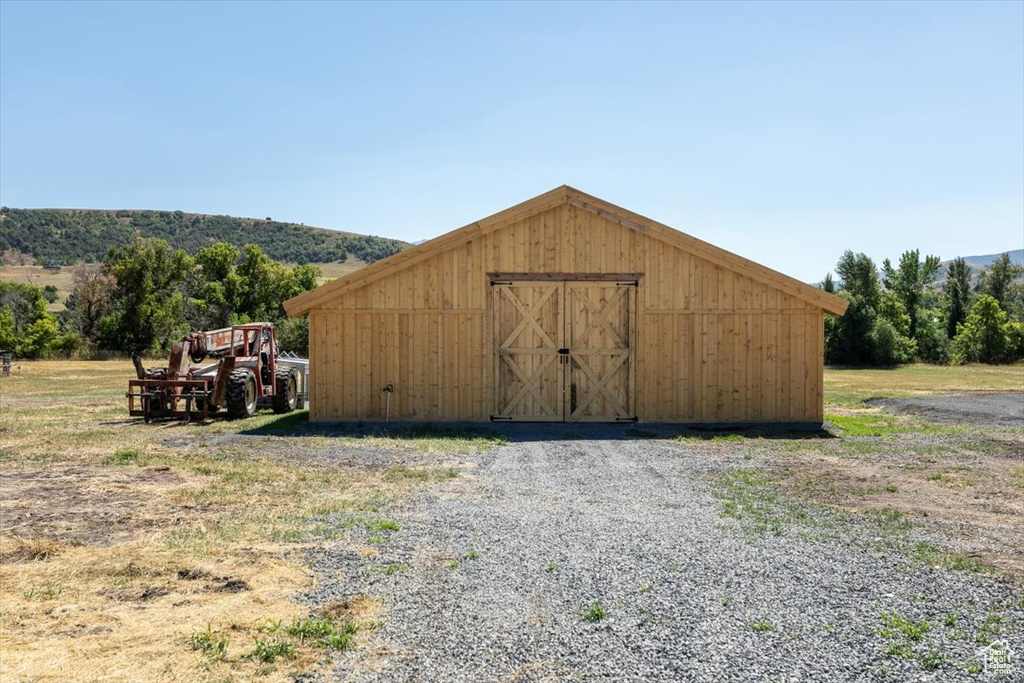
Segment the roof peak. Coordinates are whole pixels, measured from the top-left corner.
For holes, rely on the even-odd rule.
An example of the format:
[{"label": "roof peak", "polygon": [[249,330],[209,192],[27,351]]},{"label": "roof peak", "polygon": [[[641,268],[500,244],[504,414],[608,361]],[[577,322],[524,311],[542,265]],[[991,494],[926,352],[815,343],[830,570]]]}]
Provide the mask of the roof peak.
[{"label": "roof peak", "polygon": [[670,227],[579,190],[566,183],[508,208],[362,268],[285,302],[284,307],[290,316],[302,315],[333,297],[338,296],[438,254],[499,229],[509,224],[565,204],[577,207],[686,251],[726,269],[738,272],[810,303],[836,315],[843,315],[847,306],[846,301],[803,282]]}]

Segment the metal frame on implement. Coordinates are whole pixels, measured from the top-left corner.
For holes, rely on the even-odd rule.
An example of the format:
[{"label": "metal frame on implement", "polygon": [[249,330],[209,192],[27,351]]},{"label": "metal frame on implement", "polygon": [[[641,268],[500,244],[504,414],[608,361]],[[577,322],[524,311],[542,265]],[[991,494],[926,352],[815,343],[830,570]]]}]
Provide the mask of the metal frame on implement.
[{"label": "metal frame on implement", "polygon": [[[304,359],[281,358],[279,363],[274,326],[269,323],[250,323],[212,331],[191,333],[172,345],[168,367],[146,370],[137,356],[133,359],[137,378],[130,381],[127,394],[129,415],[147,420],[173,418],[188,421],[195,419],[207,420],[226,404],[230,418],[252,415],[259,402],[271,402],[276,413],[295,409],[305,385],[307,366]],[[208,356],[220,358],[217,363],[198,366]]]},{"label": "metal frame on implement", "polygon": [[[209,402],[204,399],[210,392],[210,380],[204,379],[192,380],[130,380],[127,396],[129,405],[129,415],[135,417],[143,417],[147,420],[165,418],[176,418],[188,421],[194,418],[205,420],[210,418]],[[185,406],[179,410],[177,406],[183,402]],[[137,398],[139,407],[135,408]]]}]

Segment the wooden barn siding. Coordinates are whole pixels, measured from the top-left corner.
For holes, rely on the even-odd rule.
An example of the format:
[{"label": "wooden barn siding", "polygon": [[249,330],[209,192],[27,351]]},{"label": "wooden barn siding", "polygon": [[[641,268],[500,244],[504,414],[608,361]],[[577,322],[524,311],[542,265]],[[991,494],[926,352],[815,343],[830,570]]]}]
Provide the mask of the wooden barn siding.
[{"label": "wooden barn siding", "polygon": [[[640,421],[817,421],[821,419],[823,313],[818,307],[715,265],[580,208],[566,204],[521,221],[350,292],[311,312],[312,404],[312,419],[383,419],[385,412],[385,385],[393,383],[391,419],[487,420],[493,412],[493,339],[488,272],[642,272],[638,296],[637,409]],[[566,236],[560,249],[559,230]]]}]

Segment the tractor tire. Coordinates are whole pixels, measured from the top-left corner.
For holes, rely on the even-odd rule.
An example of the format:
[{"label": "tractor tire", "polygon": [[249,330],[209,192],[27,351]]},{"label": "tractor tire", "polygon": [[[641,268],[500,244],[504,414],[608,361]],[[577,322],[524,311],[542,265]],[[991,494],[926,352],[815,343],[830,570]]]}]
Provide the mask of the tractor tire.
[{"label": "tractor tire", "polygon": [[257,400],[256,389],[256,378],[250,370],[242,368],[234,370],[229,377],[226,395],[226,401],[227,414],[230,419],[239,419],[253,416],[256,411]]},{"label": "tractor tire", "polygon": [[292,370],[287,368],[277,368],[275,380],[275,394],[272,400],[272,406],[274,413],[280,414],[290,412],[296,409],[298,398],[296,373]]}]

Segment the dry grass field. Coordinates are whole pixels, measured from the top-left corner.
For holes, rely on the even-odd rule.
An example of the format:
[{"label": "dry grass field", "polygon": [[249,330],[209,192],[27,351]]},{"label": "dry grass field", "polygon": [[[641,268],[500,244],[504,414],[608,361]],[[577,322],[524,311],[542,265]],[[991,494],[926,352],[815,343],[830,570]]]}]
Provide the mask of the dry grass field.
[{"label": "dry grass field", "polygon": [[[242,423],[216,422],[207,425],[147,424],[127,418],[123,397],[132,364],[122,361],[45,361],[16,363],[14,375],[0,379],[0,665],[6,681],[172,680],[292,680],[296,673],[324,666],[331,651],[348,647],[378,618],[373,597],[326,606],[316,615],[295,600],[297,593],[310,586],[311,578],[302,561],[303,549],[324,538],[311,520],[333,516],[387,534],[395,525],[385,516],[388,503],[431,477],[429,470],[401,471],[351,465],[309,464],[288,438],[260,437],[214,444],[215,439],[241,430],[256,431],[279,416],[264,413]],[[426,438],[412,441],[331,437],[333,445],[455,453],[473,444],[456,439]],[[318,439],[306,437],[301,448],[315,450]],[[357,553],[374,553],[371,546],[353,548]],[[168,439],[187,448],[166,446]]]},{"label": "dry grass field", "polygon": [[53,284],[57,289],[57,301],[48,307],[51,312],[58,312],[65,309],[63,303],[71,292],[74,267],[46,268],[36,265],[15,265],[1,264],[0,269],[0,281],[24,283],[42,287]]},{"label": "dry grass field", "polygon": [[[323,523],[326,518],[365,529],[368,542],[348,548],[363,557],[377,553],[374,543],[398,529],[388,512],[414,488],[461,475],[459,453],[501,442],[480,432],[426,433],[397,439],[305,430],[303,416],[284,420],[267,412],[242,422],[144,424],[127,418],[123,395],[132,370],[128,361],[42,361],[16,363],[14,375],[0,379],[0,669],[10,681],[164,680],[168,681],[283,680],[327,667],[332,652],[359,645],[383,618],[377,596],[365,595],[311,610],[295,598],[315,580],[304,562],[304,550],[322,543],[347,543]],[[1004,367],[940,368],[916,365],[892,371],[839,370],[826,372],[826,410],[842,437],[747,440],[775,493],[857,513],[936,523],[985,550],[953,556],[923,547],[922,560],[939,564],[969,563],[1024,578],[1021,523],[1024,518],[1024,426],[996,428],[932,423],[887,413],[861,401],[876,396],[920,396],[1024,389],[1024,365]],[[343,455],[375,451],[432,455],[397,466]],[[730,449],[733,436],[714,437],[714,447]],[[298,428],[292,437],[280,432],[291,423]],[[329,447],[331,458],[316,455]]]}]

